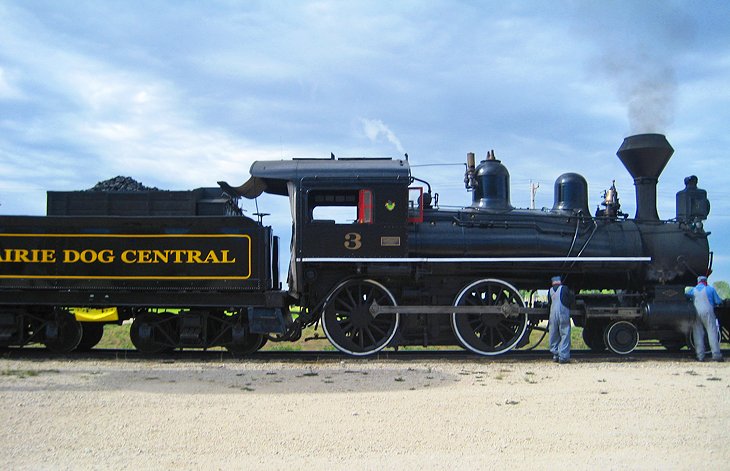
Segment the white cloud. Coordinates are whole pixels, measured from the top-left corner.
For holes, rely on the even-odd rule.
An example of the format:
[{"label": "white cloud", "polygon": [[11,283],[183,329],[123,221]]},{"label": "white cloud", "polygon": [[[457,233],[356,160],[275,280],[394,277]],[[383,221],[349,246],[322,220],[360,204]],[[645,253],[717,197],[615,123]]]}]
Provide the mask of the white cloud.
[{"label": "white cloud", "polygon": [[[601,191],[616,177],[627,212],[634,205],[633,185],[614,153],[630,128],[628,110],[637,76],[667,92],[655,102],[668,105],[674,120],[663,125],[677,152],[660,179],[660,215],[671,218],[674,193],[687,173],[696,173],[713,199],[713,218],[728,207],[722,172],[716,172],[730,144],[726,130],[730,115],[730,85],[727,80],[730,49],[723,17],[730,7],[619,1],[607,6],[594,2],[352,2],[219,2],[204,5],[164,1],[154,2],[0,2],[0,212],[42,209],[45,190],[89,188],[97,181],[123,173],[160,188],[180,189],[211,184],[221,179],[242,183],[252,160],[300,156],[403,154],[407,147],[412,163],[454,163],[442,172],[424,173],[447,204],[464,204],[469,200],[461,182],[465,152],[474,151],[481,157],[492,148],[510,170],[514,184],[513,204],[528,205],[527,181],[540,180],[539,205],[552,205],[552,182],[563,171],[581,172],[589,181],[591,206],[595,206]],[[629,73],[651,64],[654,72],[669,64],[673,72],[662,75]],[[607,72],[608,57],[620,67]],[[728,232],[715,225],[713,237]],[[656,96],[652,88],[638,98]],[[648,108],[644,102],[637,110],[645,114]],[[39,183],[27,184],[29,173]],[[639,52],[651,54],[643,63]]]},{"label": "white cloud", "polygon": [[7,99],[17,99],[22,97],[22,94],[20,92],[11,82],[9,75],[3,67],[0,67],[0,100]]}]

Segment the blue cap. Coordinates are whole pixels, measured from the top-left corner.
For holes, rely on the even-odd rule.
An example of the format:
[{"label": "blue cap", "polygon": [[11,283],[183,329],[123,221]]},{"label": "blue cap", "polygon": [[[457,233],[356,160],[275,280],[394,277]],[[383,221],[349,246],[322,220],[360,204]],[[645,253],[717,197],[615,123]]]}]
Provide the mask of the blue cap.
[{"label": "blue cap", "polygon": [[560,284],[561,282],[561,277],[559,276],[555,276],[551,278],[552,284]]},{"label": "blue cap", "polygon": [[697,279],[697,281],[698,283],[703,282],[707,282],[707,277],[705,276],[699,276]]}]

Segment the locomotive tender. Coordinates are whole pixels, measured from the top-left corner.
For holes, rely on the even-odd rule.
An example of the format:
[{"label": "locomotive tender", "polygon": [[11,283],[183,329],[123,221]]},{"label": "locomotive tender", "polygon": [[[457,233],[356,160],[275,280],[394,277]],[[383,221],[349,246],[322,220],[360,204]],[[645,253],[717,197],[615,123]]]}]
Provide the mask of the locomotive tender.
[{"label": "locomotive tender", "polygon": [[[473,193],[471,205],[458,209],[441,209],[428,184],[412,176],[407,159],[303,159],[254,162],[247,183],[236,188],[220,181],[225,210],[200,215],[195,204],[174,205],[174,191],[139,195],[105,195],[104,205],[88,194],[63,194],[61,206],[50,198],[49,217],[0,217],[0,346],[40,342],[59,352],[91,347],[99,340],[103,323],[132,319],[131,341],[143,352],[223,346],[235,353],[253,353],[267,341],[297,341],[304,327],[321,323],[326,336],[339,351],[356,356],[372,355],[386,347],[413,345],[458,345],[481,355],[496,355],[524,345],[530,332],[549,316],[544,306],[523,295],[546,287],[551,276],[561,274],[578,294],[571,313],[590,348],[629,354],[641,339],[657,339],[668,348],[681,348],[696,312],[684,296],[684,287],[711,270],[711,254],[703,224],[711,208],[705,191],[697,188],[697,177],[687,177],[685,189],[677,193],[677,218],[662,222],[656,211],[656,181],[674,151],[662,134],[643,134],[626,138],[617,154],[635,180],[637,212],[633,220],[621,212],[615,187],[605,193],[604,208],[590,215],[587,180],[575,173],[562,174],[555,182],[555,203],[550,210],[515,209],[510,202],[509,171],[492,153],[478,165],[469,153],[464,185]],[[268,227],[239,213],[234,201],[241,197],[256,198],[264,192],[288,197],[293,221],[287,291],[280,286],[278,268],[278,239]],[[112,318],[93,319],[78,308],[117,308]]]}]

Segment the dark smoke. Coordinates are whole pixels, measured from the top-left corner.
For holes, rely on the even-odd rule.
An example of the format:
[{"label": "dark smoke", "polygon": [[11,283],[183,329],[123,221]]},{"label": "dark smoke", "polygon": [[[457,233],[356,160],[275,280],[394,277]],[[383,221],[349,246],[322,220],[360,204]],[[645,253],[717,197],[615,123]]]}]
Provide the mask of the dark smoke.
[{"label": "dark smoke", "polygon": [[607,74],[613,78],[618,96],[626,106],[631,134],[648,133],[664,133],[673,121],[676,103],[677,83],[674,69],[671,64],[664,63],[662,58],[655,59],[646,54],[640,54],[628,57],[624,55],[607,58],[604,62]]},{"label": "dark smoke", "polygon": [[598,54],[591,70],[592,74],[598,73],[610,81],[616,92],[617,96],[626,107],[631,134],[646,133],[665,133],[674,120],[678,84],[674,65],[681,56],[691,50],[696,38],[697,25],[695,19],[671,3],[661,0],[647,0],[632,2],[596,2],[584,2],[578,9],[582,21],[579,29],[596,45]]}]

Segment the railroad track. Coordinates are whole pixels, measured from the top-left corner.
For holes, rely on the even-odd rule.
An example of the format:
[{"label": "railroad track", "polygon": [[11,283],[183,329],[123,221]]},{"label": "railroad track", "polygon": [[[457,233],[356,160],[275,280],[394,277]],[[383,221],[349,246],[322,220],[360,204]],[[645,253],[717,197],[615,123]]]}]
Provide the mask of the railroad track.
[{"label": "railroad track", "polygon": [[[171,362],[184,361],[202,362],[219,361],[243,361],[262,362],[273,361],[296,362],[367,362],[375,360],[401,362],[418,361],[499,363],[522,362],[550,362],[550,354],[546,351],[517,351],[495,356],[481,356],[461,350],[401,351],[382,351],[375,355],[363,358],[354,358],[336,351],[260,351],[245,357],[237,357],[224,350],[186,350],[154,355],[142,354],[134,350],[106,349],[96,349],[86,352],[75,352],[67,354],[57,354],[40,347],[27,347],[23,348],[7,348],[0,354],[0,358],[14,360],[28,359],[36,361],[53,360],[106,360]],[[585,350],[576,350],[570,354],[575,363],[584,363],[648,361],[694,361],[693,352],[686,350],[671,352],[661,349],[647,348],[638,349],[627,355],[617,355],[609,352],[597,353]],[[730,354],[726,349],[725,354]]]}]

